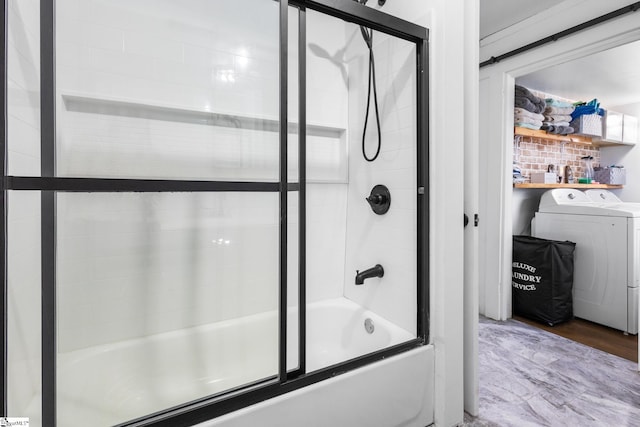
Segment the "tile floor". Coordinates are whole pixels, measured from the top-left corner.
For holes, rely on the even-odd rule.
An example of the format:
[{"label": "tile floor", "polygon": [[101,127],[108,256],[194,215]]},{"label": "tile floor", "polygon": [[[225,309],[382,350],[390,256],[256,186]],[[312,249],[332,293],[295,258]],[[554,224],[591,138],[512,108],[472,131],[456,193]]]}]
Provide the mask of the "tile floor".
[{"label": "tile floor", "polygon": [[514,320],[499,322],[481,317],[479,328],[479,375],[480,391],[479,417],[465,416],[465,426],[476,427],[516,426],[521,427],[560,426],[565,427],[582,426],[640,426],[640,375],[637,371],[637,364],[569,340]]}]

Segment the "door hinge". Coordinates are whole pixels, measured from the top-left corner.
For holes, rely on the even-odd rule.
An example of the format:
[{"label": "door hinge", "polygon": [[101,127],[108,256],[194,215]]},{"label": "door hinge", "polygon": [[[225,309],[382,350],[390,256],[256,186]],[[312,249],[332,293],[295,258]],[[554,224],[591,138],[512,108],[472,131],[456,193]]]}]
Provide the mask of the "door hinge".
[{"label": "door hinge", "polygon": [[476,212],[476,214],[474,214],[474,227],[477,227],[479,223],[479,216]]}]

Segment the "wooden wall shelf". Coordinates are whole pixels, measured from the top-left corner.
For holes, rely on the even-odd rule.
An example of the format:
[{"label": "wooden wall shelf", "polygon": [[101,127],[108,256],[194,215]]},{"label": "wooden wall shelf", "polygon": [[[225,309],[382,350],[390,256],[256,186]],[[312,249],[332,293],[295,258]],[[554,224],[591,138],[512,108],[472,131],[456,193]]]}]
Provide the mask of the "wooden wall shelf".
[{"label": "wooden wall shelf", "polygon": [[622,189],[623,185],[597,184],[554,184],[532,183],[523,183],[521,184],[514,184],[514,188],[533,189],[569,188],[584,189]]},{"label": "wooden wall shelf", "polygon": [[541,130],[534,130],[526,128],[520,127],[514,127],[514,135],[519,136],[523,136],[539,138],[552,141],[563,142],[577,143],[587,145],[599,145],[593,142],[592,138],[584,136],[578,135],[562,135],[550,134],[545,131]]},{"label": "wooden wall shelf", "polygon": [[618,141],[613,141],[601,139],[593,139],[593,138],[581,135],[562,135],[550,134],[542,130],[536,130],[520,127],[514,127],[514,136],[524,136],[537,138],[559,142],[566,142],[592,146],[597,147],[622,146],[632,146],[636,143],[625,143]]}]

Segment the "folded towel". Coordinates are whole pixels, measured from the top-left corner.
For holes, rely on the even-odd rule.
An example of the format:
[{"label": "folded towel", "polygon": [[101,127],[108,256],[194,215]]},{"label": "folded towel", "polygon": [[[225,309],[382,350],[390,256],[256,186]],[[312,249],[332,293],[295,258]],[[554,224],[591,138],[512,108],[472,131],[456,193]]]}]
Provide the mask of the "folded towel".
[{"label": "folded towel", "polygon": [[527,123],[538,127],[539,129],[543,124],[543,122],[539,120],[534,119],[528,116],[518,114],[514,114],[514,122],[521,123]]},{"label": "folded towel", "polygon": [[574,107],[559,107],[547,106],[544,111],[545,116],[546,115],[571,115],[574,111]]},{"label": "folded towel", "polygon": [[571,115],[557,115],[551,114],[553,115],[544,115],[544,117],[543,121],[550,122],[568,122],[572,121],[572,119]]},{"label": "folded towel", "polygon": [[543,125],[556,126],[570,126],[570,122],[568,121],[559,121],[555,122],[543,121]]},{"label": "folded towel", "polygon": [[521,115],[529,117],[535,120],[538,120],[543,121],[545,117],[541,114],[535,113],[522,108],[517,107],[515,108],[514,109],[514,114],[519,115]]},{"label": "folded towel", "polygon": [[534,95],[528,89],[524,87],[519,85],[515,85],[515,98],[524,98],[528,100],[535,107],[531,107],[527,108],[526,106],[518,105],[515,106],[521,107],[533,112],[538,113],[542,112],[546,106],[545,100]]},{"label": "folded towel", "polygon": [[599,116],[604,116],[605,111],[598,106],[600,105],[596,98],[587,104],[581,105],[576,106],[575,110],[571,114],[573,119],[574,119],[583,115],[596,114],[601,115]]},{"label": "folded towel", "polygon": [[515,107],[518,107],[534,113],[542,113],[544,110],[544,105],[538,105],[532,102],[532,101],[525,97],[520,96],[516,96],[514,100]]},{"label": "folded towel", "polygon": [[544,124],[541,128],[541,129],[547,131],[547,133],[553,134],[566,135],[574,133],[574,128],[569,126],[546,125],[545,126]]},{"label": "folded towel", "polygon": [[519,85],[515,85],[515,96],[519,96],[527,98],[533,102],[536,103],[539,98],[534,95],[525,87]]},{"label": "folded towel", "polygon": [[515,121],[514,126],[518,127],[522,127],[534,130],[539,130],[540,128],[540,126],[536,126],[528,123],[520,122],[516,122]]},{"label": "folded towel", "polygon": [[547,106],[555,107],[560,108],[573,108],[574,106],[572,103],[558,100],[553,98],[546,98],[545,101]]}]

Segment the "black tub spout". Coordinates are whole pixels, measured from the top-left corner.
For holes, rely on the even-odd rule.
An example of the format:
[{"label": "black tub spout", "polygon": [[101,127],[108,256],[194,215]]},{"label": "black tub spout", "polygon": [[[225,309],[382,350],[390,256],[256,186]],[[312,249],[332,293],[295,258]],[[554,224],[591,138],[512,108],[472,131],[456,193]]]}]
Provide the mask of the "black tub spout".
[{"label": "black tub spout", "polygon": [[383,267],[379,264],[378,264],[373,267],[363,271],[362,272],[358,271],[355,278],[355,285],[362,285],[365,279],[375,277],[384,277],[384,271]]}]

